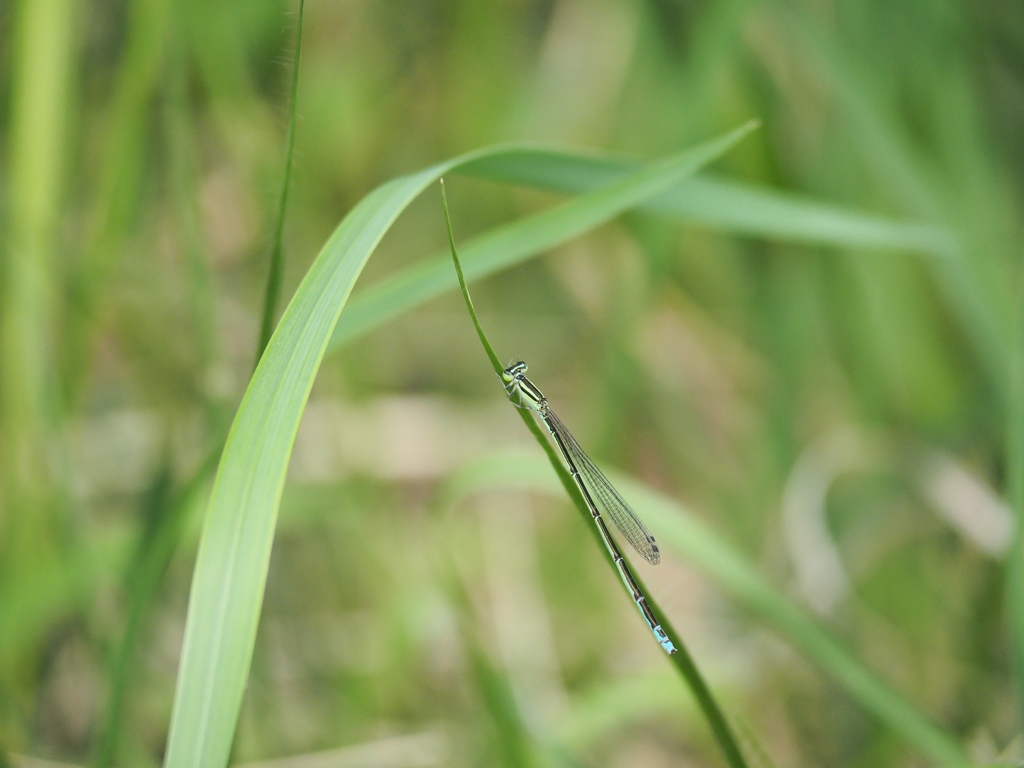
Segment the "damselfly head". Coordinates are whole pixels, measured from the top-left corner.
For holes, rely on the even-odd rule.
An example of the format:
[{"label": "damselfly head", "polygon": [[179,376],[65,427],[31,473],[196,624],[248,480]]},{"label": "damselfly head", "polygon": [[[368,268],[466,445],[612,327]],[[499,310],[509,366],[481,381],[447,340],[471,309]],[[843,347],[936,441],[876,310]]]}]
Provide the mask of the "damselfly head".
[{"label": "damselfly head", "polygon": [[506,368],[504,372],[504,378],[510,381],[523,374],[527,371],[528,367],[524,361],[517,361]]}]

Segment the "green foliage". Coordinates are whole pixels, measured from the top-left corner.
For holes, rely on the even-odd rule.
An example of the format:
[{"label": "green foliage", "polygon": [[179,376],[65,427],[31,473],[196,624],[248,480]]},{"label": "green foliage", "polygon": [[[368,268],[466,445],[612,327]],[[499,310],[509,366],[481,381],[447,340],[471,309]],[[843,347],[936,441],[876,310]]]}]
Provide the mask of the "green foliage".
[{"label": "green foliage", "polygon": [[[386,183],[367,196],[339,225],[297,290],[268,345],[240,405],[226,443],[214,484],[193,578],[182,656],[165,766],[219,766],[227,763],[253,648],[285,475],[303,410],[335,324],[362,269],[393,222],[426,185],[479,156],[508,150],[485,150]],[[598,221],[691,173],[721,153],[750,128],[742,129],[714,142],[652,166],[581,199],[584,204],[562,213],[585,222]]]},{"label": "green foliage", "polygon": [[[0,9],[0,599],[0,764],[215,765],[325,752],[342,764],[549,765],[724,764],[700,713],[556,493],[545,462],[507,453],[520,435],[458,304],[434,180],[445,172],[466,276],[495,347],[524,356],[604,467],[620,466],[621,486],[662,543],[663,564],[639,574],[740,730],[750,764],[837,766],[1006,765],[1019,761],[1024,632],[1024,446],[1021,239],[1024,28],[1010,6],[953,2],[701,3],[376,3],[288,6],[278,2],[135,2],[78,7],[59,0],[16,0]],[[291,300],[253,375],[278,295]],[[732,148],[727,130],[754,117],[763,127]]]}]

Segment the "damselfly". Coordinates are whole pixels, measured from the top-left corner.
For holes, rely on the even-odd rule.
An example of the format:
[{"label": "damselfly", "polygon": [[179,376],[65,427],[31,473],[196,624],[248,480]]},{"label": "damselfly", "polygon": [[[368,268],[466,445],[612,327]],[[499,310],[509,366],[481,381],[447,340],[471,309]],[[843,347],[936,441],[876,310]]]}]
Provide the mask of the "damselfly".
[{"label": "damselfly", "polygon": [[526,376],[527,364],[521,360],[504,369],[503,377],[509,397],[518,397],[520,406],[534,411],[547,427],[584,499],[605,545],[613,559],[620,576],[635,603],[661,646],[671,655],[678,651],[661,626],[627,566],[604,521],[602,511],[608,516],[631,545],[650,563],[656,565],[660,562],[660,553],[654,537],[600,470],[581,448],[568,429],[553,412],[543,394]]}]

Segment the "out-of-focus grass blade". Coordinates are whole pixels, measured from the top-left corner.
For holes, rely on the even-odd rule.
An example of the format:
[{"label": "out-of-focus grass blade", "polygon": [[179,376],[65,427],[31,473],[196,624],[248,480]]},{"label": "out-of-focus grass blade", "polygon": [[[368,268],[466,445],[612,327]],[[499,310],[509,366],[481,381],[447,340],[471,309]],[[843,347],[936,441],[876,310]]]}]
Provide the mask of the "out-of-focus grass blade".
[{"label": "out-of-focus grass blade", "polygon": [[[967,187],[943,173],[936,173],[935,160],[920,144],[917,132],[896,116],[899,112],[889,93],[879,90],[877,72],[853,53],[841,37],[784,4],[775,3],[780,18],[787,19],[797,47],[829,86],[863,158],[885,189],[915,214],[933,221],[953,222],[966,242],[950,259],[932,262],[937,281],[976,352],[994,393],[1007,429],[1008,494],[1022,524],[1015,477],[1021,457],[1013,430],[1019,427],[1022,413],[1012,369],[1020,349],[1018,318],[1020,291],[1005,291],[1008,275],[1019,275],[1019,242],[1004,244],[992,234],[998,224],[987,216],[989,210],[1001,210],[1002,194],[992,190],[1002,190],[992,177],[979,187]],[[1024,692],[1024,540],[1019,529],[1007,562],[1007,601],[1019,697]],[[943,89],[941,102],[946,113],[955,114],[954,99],[961,90],[945,78],[934,83]],[[977,134],[958,150],[965,154],[986,139]],[[974,160],[967,164],[980,174],[987,163]],[[954,131],[962,142],[965,134]]]},{"label": "out-of-focus grass blade", "polygon": [[[53,460],[61,451],[59,437],[60,398],[57,394],[57,298],[63,285],[58,276],[63,265],[54,259],[62,240],[62,202],[66,193],[66,151],[69,125],[75,110],[69,96],[80,49],[73,43],[75,5],[65,0],[9,3],[1,13],[11,21],[3,48],[9,52],[9,102],[2,139],[4,176],[0,214],[4,218],[0,245],[0,447],[0,504],[4,509],[3,537],[0,541],[0,602],[21,602],[23,593],[32,594],[38,570],[56,571],[62,563],[59,542],[65,500],[72,498],[65,475]],[[9,694],[28,690],[12,680],[13,670],[0,666],[0,675],[13,684]]]},{"label": "out-of-focus grass blade", "polygon": [[[858,59],[835,33],[785,4],[774,3],[780,19],[786,19],[797,47],[829,86],[850,128],[850,135],[860,147],[862,158],[882,182],[882,187],[914,215],[931,222],[953,223],[959,240],[970,234],[971,221],[960,214],[966,205],[963,189],[938,183],[935,171],[913,132],[907,130],[896,117],[893,103],[870,83],[877,82],[864,62]],[[980,242],[957,243],[949,258],[930,262],[937,280],[979,356],[1000,397],[1006,397],[1004,367],[1007,350],[1012,342],[1006,333],[1011,321],[1003,297],[991,292],[992,284],[987,284],[980,265],[993,259],[995,252],[985,232]]]},{"label": "out-of-focus grass blade", "polygon": [[19,657],[23,657],[48,627],[73,612],[86,595],[94,594],[108,578],[111,571],[123,567],[128,546],[123,534],[118,533],[107,536],[98,537],[63,560],[50,559],[40,560],[31,575],[31,589],[22,584],[20,589],[6,591],[0,601],[0,668],[10,668]]},{"label": "out-of-focus grass blade", "polygon": [[[370,193],[345,217],[314,262],[284,314],[248,386],[227,439],[210,500],[192,582],[183,649],[164,765],[168,768],[219,768],[227,763],[250,664],[284,478],[299,423],[318,368],[339,317],[356,280],[371,253],[403,209],[428,185],[446,172],[485,155],[516,151],[508,147],[482,150],[388,182]],[[575,210],[574,215],[592,227],[625,207],[637,204],[723,153],[753,126],[747,126],[657,163],[590,195],[588,208]]]},{"label": "out-of-focus grass blade", "polygon": [[[898,249],[945,256],[956,246],[952,233],[934,225],[900,222],[827,204],[802,196],[703,174],[686,180],[643,203],[641,209],[731,232],[755,237],[846,247]],[[531,151],[513,156],[483,158],[466,166],[460,172],[493,180],[564,193],[581,193],[609,183],[636,170],[638,163],[605,156]]]},{"label": "out-of-focus grass blade", "polygon": [[637,483],[622,481],[619,485],[646,520],[650,520],[668,549],[695,562],[707,571],[747,607],[781,632],[836,681],[869,712],[923,753],[940,762],[957,762],[965,759],[964,753],[956,740],[936,726],[919,710],[892,689],[865,667],[831,635],[806,613],[773,589],[755,569],[736,551],[675,502]]},{"label": "out-of-focus grass blade", "polygon": [[[768,585],[760,574],[736,551],[679,504],[636,482],[616,475],[614,482],[634,508],[656,533],[664,551],[672,552],[698,564],[747,608],[778,630],[840,685],[863,707],[908,743],[940,764],[963,764],[967,759],[957,741],[935,725],[919,710],[890,688],[848,652],[841,644],[804,612]],[[454,497],[479,488],[513,484],[553,490],[558,487],[550,474],[547,463],[539,458],[519,454],[489,457],[467,468],[452,481],[449,491]]]},{"label": "out-of-focus grass blade", "polygon": [[1007,560],[1006,573],[1008,595],[1006,599],[1007,612],[1013,639],[1012,650],[1015,659],[1019,690],[1024,691],[1024,606],[1024,283],[1018,291],[1018,302],[1013,334],[1014,343],[1009,355],[1008,364],[1009,370],[1008,423],[1006,448],[1007,462],[1007,495],[1014,513],[1015,529]]},{"label": "out-of-focus grass blade", "polygon": [[[816,202],[803,197],[708,177],[685,174],[679,183],[635,206],[641,209],[737,233],[763,238],[848,247],[905,250],[945,257],[956,248],[952,234],[938,227],[912,223],[901,223]],[[478,236],[461,246],[463,266],[468,280],[483,278],[561,244],[631,206],[626,199],[610,206],[600,215],[580,216],[578,211],[591,209],[590,194],[635,172],[639,166],[618,160],[527,147],[469,162],[456,170],[460,173],[560,192],[581,193],[581,197]],[[355,298],[338,325],[330,346],[338,346],[457,286],[445,252],[380,283]]]},{"label": "out-of-focus grass blade", "polygon": [[297,101],[301,52],[304,9],[304,0],[299,0],[299,5],[296,23],[296,37],[292,65],[291,89],[289,109],[290,116],[286,141],[284,170],[276,213],[272,242],[260,337],[256,358],[258,363],[273,331],[275,318],[283,283],[284,262],[283,235],[293,161],[296,126],[297,122]]}]

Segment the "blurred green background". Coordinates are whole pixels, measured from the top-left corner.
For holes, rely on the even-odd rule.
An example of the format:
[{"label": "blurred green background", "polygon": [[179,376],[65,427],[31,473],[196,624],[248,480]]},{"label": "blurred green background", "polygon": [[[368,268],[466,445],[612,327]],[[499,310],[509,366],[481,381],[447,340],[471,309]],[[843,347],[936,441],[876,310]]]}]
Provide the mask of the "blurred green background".
[{"label": "blurred green background", "polygon": [[[294,166],[284,237],[286,298],[343,215],[378,184],[473,148],[508,140],[538,140],[651,160],[759,118],[763,125],[714,166],[715,175],[749,188],[785,191],[777,217],[741,227],[727,206],[689,222],[638,211],[473,286],[478,312],[500,354],[528,360],[532,376],[595,458],[686,506],[758,573],[980,765],[1022,758],[1019,658],[1024,660],[1012,509],[1024,499],[1024,397],[1020,364],[1021,210],[1024,188],[1024,9],[1019,2],[664,0],[307,2],[303,27]],[[297,6],[280,2],[0,0],[0,746],[11,765],[159,765],[167,733],[199,526],[224,435],[253,369],[282,173]],[[337,749],[322,765],[723,766],[704,720],[563,496],[478,480],[486,457],[538,452],[503,399],[457,295],[452,292],[329,351],[314,388],[291,463],[233,760],[311,767],[311,754]],[[813,655],[670,547],[660,567],[639,569],[668,620],[680,631],[738,731],[752,766],[916,766],[944,764],[857,701],[858,676]],[[561,201],[557,194],[455,175],[447,184],[458,240]],[[446,248],[439,194],[431,189],[407,211],[377,249],[354,295]],[[856,236],[838,226],[842,214],[864,214],[885,237]],[[817,204],[840,218],[810,233],[797,224]]]}]

